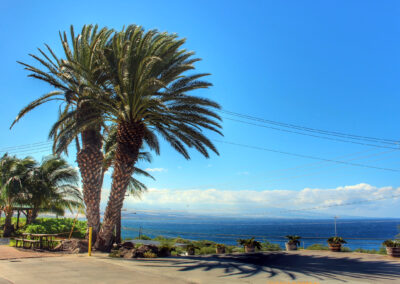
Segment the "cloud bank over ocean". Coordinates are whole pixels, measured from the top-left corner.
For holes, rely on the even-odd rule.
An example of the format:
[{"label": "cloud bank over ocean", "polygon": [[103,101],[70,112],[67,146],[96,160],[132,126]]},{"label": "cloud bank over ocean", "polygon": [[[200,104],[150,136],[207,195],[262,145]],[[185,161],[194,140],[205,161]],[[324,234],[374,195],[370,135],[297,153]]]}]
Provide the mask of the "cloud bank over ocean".
[{"label": "cloud bank over ocean", "polygon": [[[130,196],[125,199],[124,206],[127,210],[174,210],[197,214],[239,216],[268,217],[312,217],[336,215],[360,217],[398,217],[400,213],[400,189],[389,186],[383,187],[377,187],[364,183],[350,185],[324,189],[318,188],[305,188],[299,191],[277,189],[260,191],[248,190],[224,190],[212,188],[208,189],[197,189],[177,190],[164,188],[151,188],[139,199]],[[104,189],[103,193],[102,204],[106,205],[109,190]]]}]

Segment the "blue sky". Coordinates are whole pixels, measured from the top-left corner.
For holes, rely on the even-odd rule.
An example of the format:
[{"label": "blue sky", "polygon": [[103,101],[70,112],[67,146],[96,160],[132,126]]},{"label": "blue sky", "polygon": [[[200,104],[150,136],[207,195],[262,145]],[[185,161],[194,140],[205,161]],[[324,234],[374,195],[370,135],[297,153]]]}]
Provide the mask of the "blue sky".
[{"label": "blue sky", "polygon": [[[53,89],[43,83],[27,77],[27,73],[16,61],[33,63],[28,54],[47,43],[61,56],[58,31],[67,30],[72,23],[79,30],[83,24],[97,24],[117,29],[132,23],[174,33],[187,39],[186,49],[194,50],[204,60],[197,65],[197,71],[213,73],[208,79],[215,85],[201,94],[217,101],[227,110],[271,120],[326,130],[399,140],[399,127],[400,23],[398,19],[400,5],[398,1],[234,1],[115,1],[111,4],[107,1],[9,1],[2,3],[0,22],[1,45],[0,88],[3,103],[0,107],[0,150],[10,147],[46,141],[49,127],[57,115],[57,105],[51,104],[41,107],[27,116],[11,132],[8,127],[20,109],[32,100]],[[258,202],[260,210],[253,214],[265,214],[272,205],[281,208],[311,208],[321,204],[342,203],[371,198],[371,190],[378,197],[393,195],[399,186],[399,172],[394,172],[328,163],[314,164],[318,161],[220,143],[216,143],[221,155],[205,159],[193,151],[191,161],[186,161],[166,145],[162,145],[161,157],[154,157],[153,164],[140,165],[153,173],[157,181],[145,181],[154,191],[140,201],[127,201],[127,206],[152,209],[209,210],[217,207],[224,212],[243,214],[253,202]],[[400,152],[383,149],[298,135],[226,120],[223,124],[224,139],[213,135],[214,139],[330,159],[345,160],[380,167],[399,169]],[[327,214],[335,214],[339,211],[349,215],[400,216],[400,203],[398,199],[325,210]],[[21,156],[29,154],[39,158],[46,153],[43,146],[34,145],[26,148],[14,148],[12,152]],[[305,198],[303,203],[289,204],[284,201],[292,196],[298,199],[308,189],[317,191],[320,199]],[[232,195],[241,196],[252,195],[257,199],[244,203],[239,199],[232,200]],[[194,197],[178,201],[185,192]],[[194,198],[211,191],[212,194],[198,200]],[[109,188],[110,178],[107,174],[104,188]],[[361,192],[351,190],[352,186],[363,188]],[[68,160],[75,162],[73,149]],[[166,193],[163,201],[158,198],[160,192]],[[333,190],[329,197],[323,195]]]}]

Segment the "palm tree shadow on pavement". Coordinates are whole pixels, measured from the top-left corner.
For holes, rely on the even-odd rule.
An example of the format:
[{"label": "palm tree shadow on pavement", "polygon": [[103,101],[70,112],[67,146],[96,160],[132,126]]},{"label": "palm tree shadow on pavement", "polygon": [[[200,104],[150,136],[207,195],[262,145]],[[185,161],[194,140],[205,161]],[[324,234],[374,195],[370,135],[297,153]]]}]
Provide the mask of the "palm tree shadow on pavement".
[{"label": "palm tree shadow on pavement", "polygon": [[270,279],[280,276],[287,276],[293,281],[302,276],[313,278],[321,281],[327,279],[346,282],[342,277],[358,279],[359,281],[366,280],[396,280],[400,279],[400,262],[387,261],[375,259],[371,260],[349,257],[332,257],[328,255],[324,256],[297,254],[291,254],[278,252],[270,253],[239,254],[204,256],[199,256],[146,260],[144,266],[161,267],[174,267],[179,271],[192,271],[196,270],[209,271],[217,269],[221,270],[224,274],[220,277],[236,276],[240,278],[247,278],[264,273],[266,278]]}]

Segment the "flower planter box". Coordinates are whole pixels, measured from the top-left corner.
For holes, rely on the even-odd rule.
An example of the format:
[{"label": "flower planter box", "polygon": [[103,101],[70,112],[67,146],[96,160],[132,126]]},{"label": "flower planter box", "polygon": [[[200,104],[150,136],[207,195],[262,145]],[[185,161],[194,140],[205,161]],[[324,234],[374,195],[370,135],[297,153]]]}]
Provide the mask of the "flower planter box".
[{"label": "flower planter box", "polygon": [[216,253],[219,254],[224,254],[225,252],[225,248],[218,248],[217,246],[216,251]]},{"label": "flower planter box", "polygon": [[336,252],[340,252],[341,250],[341,246],[343,245],[339,244],[329,244],[329,247],[331,251]]},{"label": "flower planter box", "polygon": [[386,247],[387,255],[394,257],[400,257],[400,247]]},{"label": "flower planter box", "polygon": [[246,253],[250,253],[255,252],[255,250],[254,246],[250,246],[246,245],[244,246],[245,250]]},{"label": "flower planter box", "polygon": [[297,245],[295,244],[286,242],[285,245],[287,251],[290,251],[297,250]]}]

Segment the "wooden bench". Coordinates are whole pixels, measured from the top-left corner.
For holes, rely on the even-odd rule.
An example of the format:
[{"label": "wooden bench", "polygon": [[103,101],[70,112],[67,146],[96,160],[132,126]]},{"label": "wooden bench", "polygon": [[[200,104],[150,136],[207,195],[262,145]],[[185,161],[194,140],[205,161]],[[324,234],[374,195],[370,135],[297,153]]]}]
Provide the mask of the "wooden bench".
[{"label": "wooden bench", "polygon": [[36,248],[39,244],[40,246],[40,241],[38,240],[34,240],[22,239],[22,247],[25,248],[26,248],[25,245],[27,243],[29,244],[29,248],[35,247],[36,244]]}]

